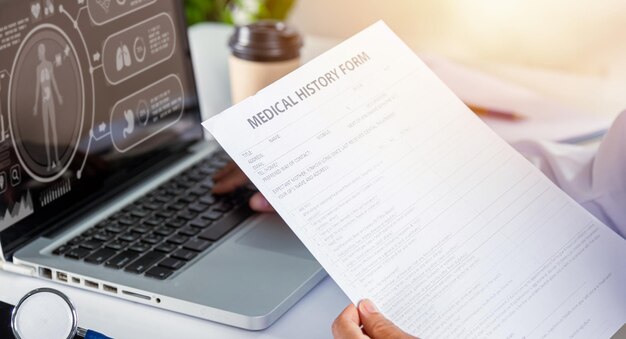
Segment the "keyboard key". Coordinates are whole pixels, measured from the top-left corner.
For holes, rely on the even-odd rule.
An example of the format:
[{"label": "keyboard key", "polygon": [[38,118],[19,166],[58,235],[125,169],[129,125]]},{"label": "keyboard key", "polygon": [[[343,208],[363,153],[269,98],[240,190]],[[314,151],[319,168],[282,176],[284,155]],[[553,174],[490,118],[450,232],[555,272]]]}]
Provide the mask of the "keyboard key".
[{"label": "keyboard key", "polygon": [[186,205],[192,203],[196,201],[196,198],[190,195],[185,195],[187,196],[182,196],[177,199],[177,201]]},{"label": "keyboard key", "polygon": [[149,215],[150,213],[151,212],[141,209],[136,209],[132,211],[131,214],[132,215],[139,218],[143,218]]},{"label": "keyboard key", "polygon": [[146,219],[142,223],[142,224],[152,226],[157,226],[163,223],[164,221],[164,219],[160,217],[156,217],[157,216]]},{"label": "keyboard key", "polygon": [[81,259],[87,256],[91,251],[88,249],[78,247],[80,248],[76,248],[72,249],[65,253],[65,257],[72,259]]},{"label": "keyboard key", "polygon": [[187,180],[178,180],[177,183],[179,186],[185,189],[187,189],[191,188],[195,186],[195,182]]},{"label": "keyboard key", "polygon": [[204,228],[210,225],[213,222],[210,220],[199,217],[190,222],[190,224],[191,226],[200,228]]},{"label": "keyboard key", "polygon": [[117,251],[124,249],[128,244],[129,243],[125,242],[116,240],[107,244],[106,247]]},{"label": "keyboard key", "polygon": [[144,234],[149,232],[150,230],[151,232],[151,227],[143,225],[139,225],[132,228],[132,232],[138,233],[140,234]]},{"label": "keyboard key", "polygon": [[200,183],[201,187],[203,187],[209,189],[209,190],[213,188],[214,183],[211,177],[205,179]]},{"label": "keyboard key", "polygon": [[154,230],[154,233],[163,236],[168,236],[174,233],[175,229],[165,226],[160,226]]},{"label": "keyboard key", "polygon": [[72,247],[67,245],[63,245],[53,250],[52,254],[53,253],[55,255],[61,255],[68,251],[68,250]]},{"label": "keyboard key", "polygon": [[148,277],[154,278],[156,279],[163,280],[170,276],[173,272],[172,270],[162,267],[156,266],[147,271],[145,275]]},{"label": "keyboard key", "polygon": [[142,242],[154,245],[159,243],[164,239],[161,236],[153,234],[148,234],[148,235],[141,239]]},{"label": "keyboard key", "polygon": [[111,224],[104,229],[107,231],[113,233],[120,233],[127,230],[127,227],[125,226],[120,225],[116,224]]},{"label": "keyboard key", "polygon": [[209,189],[201,186],[197,186],[188,190],[187,193],[190,194],[197,196],[201,196],[207,194],[209,191]]},{"label": "keyboard key", "polygon": [[119,237],[118,239],[124,241],[129,242],[133,242],[137,240],[140,236],[140,234],[139,233],[131,232],[127,232]]},{"label": "keyboard key", "polygon": [[103,243],[102,241],[94,240],[89,240],[82,243],[81,243],[80,247],[85,248],[90,250],[94,250],[98,248],[102,247]]},{"label": "keyboard key", "polygon": [[159,245],[155,247],[155,250],[166,253],[169,253],[173,251],[179,247],[175,244],[164,242],[166,243],[159,244]]},{"label": "keyboard key", "polygon": [[109,225],[110,223],[110,221],[108,220],[104,220],[95,225],[96,230],[97,229],[100,229],[105,227]]},{"label": "keyboard key", "polygon": [[186,206],[186,204],[178,202],[176,202],[167,206],[167,210],[168,209],[175,211],[179,211],[185,208]]},{"label": "keyboard key", "polygon": [[167,258],[163,260],[157,265],[173,270],[176,270],[184,266],[186,262],[181,260],[179,260],[172,258]]},{"label": "keyboard key", "polygon": [[153,251],[145,254],[141,257],[133,262],[125,268],[125,271],[133,273],[140,274],[144,272],[149,268],[164,258],[165,254],[158,252]]},{"label": "keyboard key", "polygon": [[76,236],[67,243],[69,245],[78,245],[84,241],[85,239],[84,237],[80,236]]},{"label": "keyboard key", "polygon": [[196,178],[198,183],[202,186],[209,188],[212,187],[214,174],[220,170],[221,170],[221,168],[217,168],[209,165],[210,166],[206,166],[203,168],[199,168],[194,171],[194,178]]},{"label": "keyboard key", "polygon": [[194,202],[188,206],[188,209],[193,212],[199,213],[203,212],[209,208],[209,205],[197,202]]},{"label": "keyboard key", "polygon": [[162,218],[166,219],[171,217],[174,216],[174,212],[167,210],[161,210],[157,212],[156,211],[155,215]]},{"label": "keyboard key", "polygon": [[115,236],[115,234],[108,232],[100,231],[100,232],[95,234],[93,237],[93,239],[94,239],[105,242],[110,240],[114,238]]},{"label": "keyboard key", "polygon": [[224,214],[220,211],[216,211],[212,209],[212,210],[202,214],[202,218],[204,218],[210,220],[217,220],[221,218]]},{"label": "keyboard key", "polygon": [[134,244],[129,247],[129,250],[141,253],[144,252],[148,251],[151,247],[151,245],[145,243],[141,243],[139,242]]},{"label": "keyboard key", "polygon": [[187,261],[191,260],[197,256],[197,253],[189,250],[183,249],[179,249],[171,255],[171,257]]},{"label": "keyboard key", "polygon": [[167,242],[179,245],[185,243],[188,239],[188,237],[183,235],[177,234],[168,239]]},{"label": "keyboard key", "polygon": [[190,179],[196,182],[200,182],[206,179],[207,177],[207,176],[195,170],[191,170],[187,175]]},{"label": "keyboard key", "polygon": [[228,214],[222,219],[217,221],[202,232],[198,236],[199,238],[212,241],[216,241],[222,237],[237,226],[244,220],[250,216],[252,212],[247,206],[243,206],[239,208]]},{"label": "keyboard key", "polygon": [[137,217],[129,216],[124,216],[118,220],[118,223],[122,225],[131,226],[135,224],[136,224],[139,219]]},{"label": "keyboard key", "polygon": [[168,190],[168,189],[176,187],[176,183],[172,180],[174,179],[169,179],[171,180],[167,182],[160,186],[159,192],[163,192]]},{"label": "keyboard key", "polygon": [[212,243],[209,241],[198,239],[192,239],[183,245],[183,248],[194,251],[199,252],[201,252],[207,249]]},{"label": "keyboard key", "polygon": [[198,199],[198,201],[208,205],[211,205],[215,203],[216,201],[216,200],[215,196],[211,195],[204,195]]},{"label": "keyboard key", "polygon": [[179,228],[185,225],[186,223],[186,221],[182,219],[171,219],[166,223],[167,225],[175,228]]},{"label": "keyboard key", "polygon": [[97,251],[85,258],[85,262],[99,265],[100,264],[101,264],[116,254],[116,251],[112,249],[106,248]]},{"label": "keyboard key", "polygon": [[211,210],[221,212],[227,212],[233,209],[234,206],[232,204],[224,202],[219,202],[212,206]]},{"label": "keyboard key", "polygon": [[216,156],[212,158],[209,160],[211,168],[212,167],[221,168],[228,164],[228,163],[230,160],[230,158],[225,154],[223,158],[219,156]]},{"label": "keyboard key", "polygon": [[185,226],[185,227],[179,230],[179,234],[187,236],[193,236],[197,234],[202,230],[200,229],[195,227],[189,226]]},{"label": "keyboard key", "polygon": [[186,220],[193,220],[197,215],[197,213],[187,210],[182,210],[177,213],[178,218]]},{"label": "keyboard key", "polygon": [[200,167],[197,169],[199,173],[206,176],[207,177],[211,177],[216,171],[216,169],[211,167]]},{"label": "keyboard key", "polygon": [[159,194],[154,197],[154,200],[163,203],[167,203],[173,200],[174,196],[167,194]]},{"label": "keyboard key", "polygon": [[180,194],[184,192],[185,191],[181,188],[175,187],[171,187],[166,190],[167,193],[175,196],[179,196]]},{"label": "keyboard key", "polygon": [[81,234],[82,237],[87,238],[91,237],[92,236],[99,231],[95,228],[91,228]]},{"label": "keyboard key", "polygon": [[139,256],[140,254],[136,252],[128,250],[125,251],[121,253],[120,253],[111,259],[110,259],[104,264],[108,267],[117,269],[121,269]]},{"label": "keyboard key", "polygon": [[143,209],[144,208],[150,210],[158,210],[162,205],[162,203],[155,201],[152,201],[142,204]]}]

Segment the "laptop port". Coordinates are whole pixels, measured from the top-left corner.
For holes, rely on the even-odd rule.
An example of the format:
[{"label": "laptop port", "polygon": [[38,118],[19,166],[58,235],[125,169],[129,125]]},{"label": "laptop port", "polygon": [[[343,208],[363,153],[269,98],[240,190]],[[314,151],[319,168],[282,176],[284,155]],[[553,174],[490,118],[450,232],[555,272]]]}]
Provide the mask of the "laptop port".
[{"label": "laptop port", "polygon": [[95,288],[97,289],[99,288],[99,284],[96,282],[91,281],[87,280],[84,280],[85,287],[86,286],[91,288]]},{"label": "laptop port", "polygon": [[152,299],[148,296],[136,293],[130,291],[122,290],[122,292],[123,294],[139,298],[147,300],[148,300]]},{"label": "laptop port", "polygon": [[52,270],[47,268],[40,267],[39,270],[39,275],[44,278],[48,279],[52,279]]},{"label": "laptop port", "polygon": [[72,284],[73,283],[80,284],[80,278],[75,277],[71,277]]},{"label": "laptop port", "polygon": [[66,273],[56,271],[58,272],[56,274],[57,280],[64,282],[68,282],[68,277]]},{"label": "laptop port", "polygon": [[117,294],[118,290],[117,288],[109,285],[103,284],[103,287],[104,291],[112,293]]}]

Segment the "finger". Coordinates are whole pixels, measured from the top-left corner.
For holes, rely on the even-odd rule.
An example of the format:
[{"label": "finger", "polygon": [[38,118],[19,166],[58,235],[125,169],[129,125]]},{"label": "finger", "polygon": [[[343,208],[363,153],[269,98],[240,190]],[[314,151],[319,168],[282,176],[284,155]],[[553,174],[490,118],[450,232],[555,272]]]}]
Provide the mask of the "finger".
[{"label": "finger", "polygon": [[363,339],[367,338],[363,333],[360,327],[360,323],[358,311],[354,305],[351,304],[343,310],[341,314],[337,317],[333,323],[332,328],[332,332],[335,339]]},{"label": "finger", "polygon": [[250,199],[249,204],[252,210],[259,212],[271,212],[275,211],[274,209],[264,196],[260,193],[256,192]]},{"label": "finger", "polygon": [[359,304],[358,309],[361,321],[363,325],[364,332],[372,338],[378,339],[379,338],[417,338],[407,334],[389,320],[384,317],[383,315],[369,299],[364,299]]},{"label": "finger", "polygon": [[231,192],[240,187],[248,183],[248,179],[243,172],[236,171],[232,173],[218,181],[215,182],[213,189],[213,193],[217,194],[221,194]]},{"label": "finger", "polygon": [[215,173],[212,177],[214,181],[218,181],[223,178],[227,175],[231,173],[233,170],[238,169],[238,166],[232,161],[230,161],[223,167]]}]

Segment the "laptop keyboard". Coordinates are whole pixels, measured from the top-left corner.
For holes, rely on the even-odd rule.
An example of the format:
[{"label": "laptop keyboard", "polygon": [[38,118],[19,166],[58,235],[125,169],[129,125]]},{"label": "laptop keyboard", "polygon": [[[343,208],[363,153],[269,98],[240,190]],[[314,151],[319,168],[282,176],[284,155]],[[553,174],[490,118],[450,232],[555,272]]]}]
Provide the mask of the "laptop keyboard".
[{"label": "laptop keyboard", "polygon": [[229,157],[224,153],[219,153],[198,163],[131,204],[54,250],[52,254],[95,265],[102,265],[106,267],[148,277],[162,280],[167,278],[210,247],[253,213],[246,202],[254,190],[243,188],[229,195],[211,195],[212,175],[227,163]]}]

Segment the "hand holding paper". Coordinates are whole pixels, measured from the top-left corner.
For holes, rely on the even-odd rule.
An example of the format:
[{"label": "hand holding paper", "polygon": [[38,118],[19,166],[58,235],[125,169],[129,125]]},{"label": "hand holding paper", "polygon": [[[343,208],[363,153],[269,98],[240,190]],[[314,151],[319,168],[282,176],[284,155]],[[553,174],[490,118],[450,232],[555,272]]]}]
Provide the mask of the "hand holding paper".
[{"label": "hand holding paper", "polygon": [[623,240],[581,208],[475,117],[383,23],[378,23],[204,124],[354,303],[369,297],[389,319],[409,333],[429,338],[484,337],[608,337],[616,331],[626,320],[626,248]]}]

